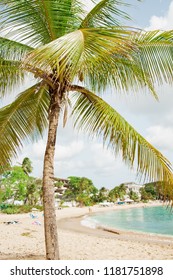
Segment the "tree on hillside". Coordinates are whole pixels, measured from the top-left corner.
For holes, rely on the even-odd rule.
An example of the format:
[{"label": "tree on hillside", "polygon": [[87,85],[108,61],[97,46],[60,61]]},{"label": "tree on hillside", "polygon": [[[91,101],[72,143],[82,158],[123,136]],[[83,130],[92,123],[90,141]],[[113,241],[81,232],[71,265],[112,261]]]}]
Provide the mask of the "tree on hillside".
[{"label": "tree on hillside", "polygon": [[123,200],[125,195],[126,195],[126,186],[123,184],[120,185],[115,187],[111,190],[110,189],[109,195],[109,199],[114,202],[118,200],[117,199]]},{"label": "tree on hillside", "polygon": [[3,197],[3,201],[13,198],[13,200],[24,200],[26,196],[26,187],[28,183],[29,179],[29,178],[25,173],[22,168],[23,167],[15,166],[13,167],[11,167],[10,170],[4,172],[4,173],[2,176],[1,183],[1,187],[4,191]]},{"label": "tree on hillside", "polygon": [[135,201],[139,201],[140,199],[137,193],[131,190],[129,193],[129,198]]},{"label": "tree on hillside", "polygon": [[42,203],[42,180],[37,178],[31,177],[30,178],[27,183],[26,187],[26,191],[25,204],[33,205],[37,205],[39,203],[37,202]]},{"label": "tree on hillside", "polygon": [[98,202],[102,202],[107,200],[108,198],[108,191],[105,187],[101,187],[98,192],[97,199]]},{"label": "tree on hillside", "polygon": [[149,143],[113,108],[98,95],[105,92],[108,87],[116,90],[117,92],[147,88],[156,98],[155,83],[172,82],[173,78],[173,44],[172,40],[173,31],[166,32],[154,31],[147,32],[132,28],[121,26],[121,20],[130,18],[122,9],[127,5],[121,0],[91,0],[94,6],[89,12],[81,0],[20,0],[16,1],[8,0],[0,0],[0,27],[1,31],[0,44],[0,92],[2,97],[8,94],[13,90],[15,86],[19,87],[28,72],[35,80],[35,84],[21,92],[11,104],[0,109],[0,160],[1,168],[6,166],[17,153],[24,141],[36,139],[48,128],[47,143],[44,160],[43,183],[44,218],[45,227],[46,259],[59,259],[57,230],[54,197],[54,159],[57,131],[60,115],[63,114],[63,126],[67,119],[67,111],[69,104],[73,104],[72,113],[76,127],[83,129],[91,135],[96,136],[112,149],[113,153],[121,152],[122,158],[130,167],[137,165],[137,173],[152,180],[164,180],[172,184],[172,170],[167,159]]},{"label": "tree on hillside", "polygon": [[141,196],[141,200],[148,201],[148,200],[152,200],[153,198],[152,194],[151,193],[146,191],[145,188],[141,188],[140,191]]},{"label": "tree on hillside", "polygon": [[79,177],[71,176],[67,178],[69,179],[68,188],[65,192],[63,196],[63,199],[68,200],[66,199],[73,200],[79,203],[80,206],[88,206],[93,204],[96,200],[96,195],[98,191],[96,187],[94,186],[92,181],[90,179],[83,177]]},{"label": "tree on hillside", "polygon": [[173,194],[173,188],[171,188],[167,189],[167,182],[161,181],[156,181],[154,182],[146,183],[144,187],[144,191],[145,189],[146,193],[149,193],[152,199],[159,199],[164,201],[169,200],[169,196],[170,198]]},{"label": "tree on hillside", "polygon": [[144,188],[147,193],[150,193],[153,199],[156,199],[157,195],[157,192],[155,187],[154,184],[150,183],[151,184],[145,184],[145,187]]},{"label": "tree on hillside", "polygon": [[36,205],[39,200],[41,203],[42,197],[42,180],[38,178],[30,177],[27,172],[24,171],[23,166],[14,166],[12,167],[11,167],[2,174],[2,177],[0,181],[1,199],[3,201],[8,200],[6,199],[20,200],[24,202],[24,204]]},{"label": "tree on hillside", "polygon": [[29,175],[32,171],[33,170],[32,165],[32,164],[31,160],[27,157],[26,156],[23,160],[22,164],[22,168],[25,173],[25,174]]}]

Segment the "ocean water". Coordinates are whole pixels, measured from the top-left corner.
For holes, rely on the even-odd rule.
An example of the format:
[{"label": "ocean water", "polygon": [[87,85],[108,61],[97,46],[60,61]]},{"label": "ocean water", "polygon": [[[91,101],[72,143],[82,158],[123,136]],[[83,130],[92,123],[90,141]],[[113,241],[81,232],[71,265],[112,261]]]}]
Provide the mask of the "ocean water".
[{"label": "ocean water", "polygon": [[86,216],[82,223],[85,227],[86,226],[93,228],[100,226],[108,227],[130,231],[144,232],[149,233],[167,235],[173,236],[173,213],[170,209],[163,206],[157,206],[155,207],[135,208],[118,210],[99,213],[94,214],[91,216]]}]

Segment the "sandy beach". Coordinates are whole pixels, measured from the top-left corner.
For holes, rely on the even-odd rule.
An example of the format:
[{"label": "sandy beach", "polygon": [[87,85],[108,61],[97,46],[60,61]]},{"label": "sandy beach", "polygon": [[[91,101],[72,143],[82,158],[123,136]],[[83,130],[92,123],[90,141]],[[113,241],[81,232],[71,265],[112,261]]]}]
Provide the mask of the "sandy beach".
[{"label": "sandy beach", "polygon": [[[93,229],[82,226],[81,221],[85,215],[89,215],[89,208],[77,208],[65,208],[57,211],[57,217],[60,255],[60,259],[65,260],[107,260],[111,259],[124,260],[152,260],[173,260],[173,237],[162,236],[147,234],[140,234],[132,232],[128,232],[116,230],[113,233],[111,229]],[[42,213],[37,213],[38,218],[32,219],[29,214],[12,215],[0,214],[0,230],[1,234],[0,245],[0,260],[21,259],[45,259],[44,236],[44,232],[43,217]],[[143,207],[142,203],[135,205],[128,205],[108,207],[103,207],[103,208],[96,206],[92,207],[92,213],[100,211],[108,211],[114,209],[118,209],[132,207]],[[11,221],[18,221],[18,223],[8,224]]]}]

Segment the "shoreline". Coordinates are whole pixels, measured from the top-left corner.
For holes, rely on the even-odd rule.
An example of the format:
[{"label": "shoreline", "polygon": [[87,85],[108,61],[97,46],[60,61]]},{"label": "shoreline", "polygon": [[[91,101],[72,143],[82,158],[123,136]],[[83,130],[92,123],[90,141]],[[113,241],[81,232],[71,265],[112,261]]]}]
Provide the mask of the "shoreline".
[{"label": "shoreline", "polygon": [[[103,230],[117,234],[121,234],[123,233],[130,234],[145,235],[145,236],[147,235],[152,237],[156,237],[172,239],[173,241],[173,234],[163,234],[151,232],[141,231],[126,229],[116,227],[106,226],[100,224],[94,228],[95,230],[99,229]],[[140,208],[157,207],[161,206],[165,207],[167,206],[162,203],[158,202],[155,203],[147,204],[140,203],[135,205],[127,205],[124,207],[118,209],[118,208],[109,209],[108,211],[114,211],[125,210],[133,208]],[[89,214],[86,216],[91,216],[95,214],[97,212],[94,212]],[[84,227],[89,227],[87,226],[83,224]],[[83,220],[84,219],[81,219],[81,223]],[[97,213],[102,213],[101,211]]]},{"label": "shoreline", "polygon": [[[141,204],[106,207],[92,206],[92,212],[89,212],[89,207],[79,208],[65,208],[56,211],[57,215],[58,234],[60,255],[60,260],[107,260],[111,259],[120,260],[139,260],[143,259],[167,260],[165,259],[173,260],[173,237],[162,236],[158,236],[151,234],[122,231],[108,228],[102,228],[92,229],[81,225],[81,221],[84,216],[93,214],[99,212],[132,208],[133,207],[141,207],[146,206],[146,204],[139,203]],[[0,260],[22,260],[26,259],[30,260],[45,259],[44,232],[43,218],[42,213],[38,213],[38,219],[32,219],[29,214],[10,215],[4,214],[0,214],[0,230],[1,234],[0,245]],[[19,224],[13,224],[7,225],[6,222],[12,220],[18,220]],[[162,203],[147,204],[146,207],[163,205]],[[34,224],[36,220],[40,221],[40,225]]]},{"label": "shoreline", "polygon": [[96,213],[100,213],[104,212],[122,210],[126,210],[132,208],[150,207],[165,206],[161,203],[155,202],[157,203],[147,204],[142,203],[136,204],[110,207],[100,208],[96,207],[98,208],[93,207],[92,212],[83,214],[79,216],[59,219],[58,226],[63,230],[67,230],[76,232],[85,233],[92,235],[99,236],[104,236],[104,237],[108,236],[112,238],[123,239],[123,240],[127,239],[139,238],[139,239],[143,238],[142,242],[143,241],[149,241],[150,238],[152,242],[154,237],[154,243],[162,242],[163,243],[167,242],[169,243],[173,243],[173,235],[168,235],[138,231],[129,230],[112,227],[99,225],[93,228],[82,224],[83,219],[86,217],[94,215]]}]

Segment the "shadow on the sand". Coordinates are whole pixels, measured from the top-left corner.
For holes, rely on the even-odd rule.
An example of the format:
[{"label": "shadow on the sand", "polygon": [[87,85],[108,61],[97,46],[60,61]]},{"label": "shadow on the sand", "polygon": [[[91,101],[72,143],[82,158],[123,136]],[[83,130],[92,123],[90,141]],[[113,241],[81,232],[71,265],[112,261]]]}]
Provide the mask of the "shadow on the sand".
[{"label": "shadow on the sand", "polygon": [[18,254],[14,255],[4,254],[1,255],[0,253],[0,260],[45,260],[45,256],[43,255],[31,255],[33,254],[27,255],[22,255]]}]

